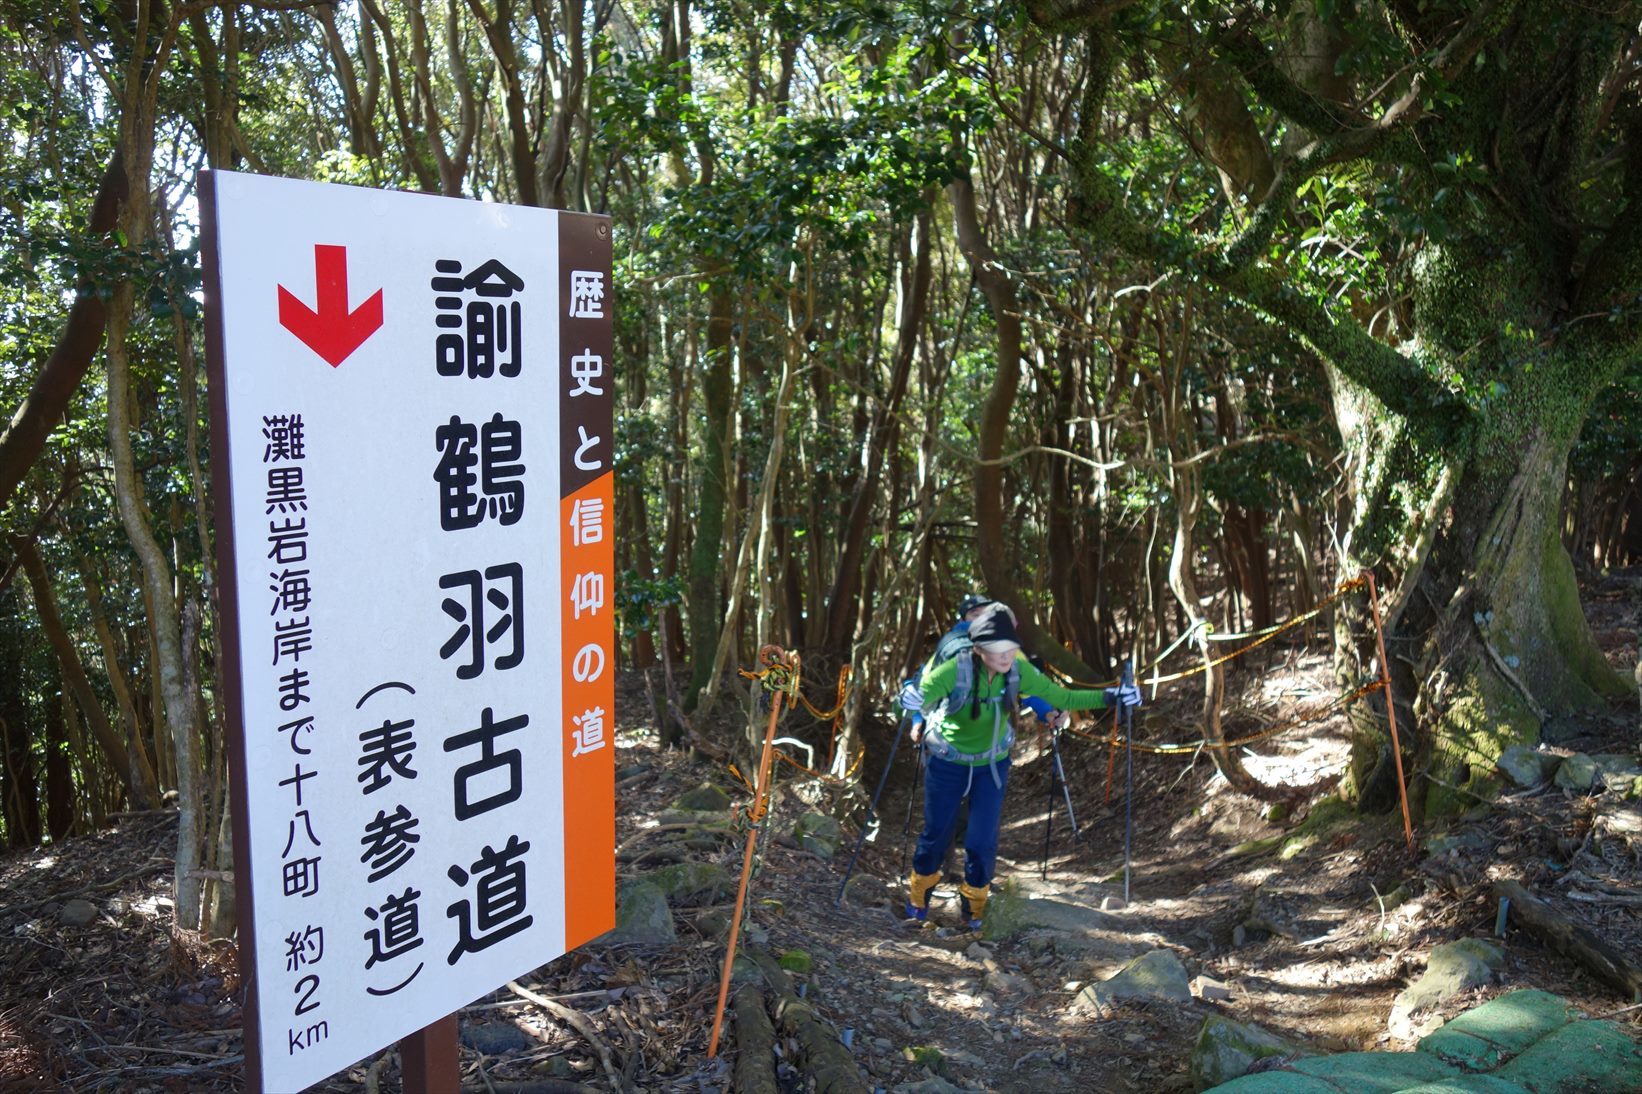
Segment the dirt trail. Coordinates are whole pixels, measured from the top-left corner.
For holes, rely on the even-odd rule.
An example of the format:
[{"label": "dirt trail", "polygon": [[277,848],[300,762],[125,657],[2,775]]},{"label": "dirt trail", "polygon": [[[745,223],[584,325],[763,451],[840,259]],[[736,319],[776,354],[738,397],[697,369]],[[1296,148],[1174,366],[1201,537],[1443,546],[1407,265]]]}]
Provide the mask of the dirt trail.
[{"label": "dirt trail", "polygon": [[[940,887],[933,917],[947,930],[911,931],[887,911],[904,869],[902,822],[917,791],[905,748],[881,808],[884,830],[861,858],[866,898],[834,904],[855,830],[829,860],[800,848],[788,833],[800,812],[826,807],[827,788],[784,776],[749,902],[747,941],[776,956],[804,950],[814,967],[794,978],[824,1023],[847,1035],[870,1090],[1187,1091],[1190,1046],[1207,1015],[1251,1021],[1325,1051],[1399,1046],[1385,1032],[1392,1001],[1438,942],[1492,932],[1495,908],[1486,891],[1493,876],[1514,876],[1551,893],[1571,873],[1635,886],[1642,860],[1591,856],[1589,799],[1559,791],[1529,795],[1449,828],[1436,852],[1408,858],[1397,819],[1343,816],[1313,836],[1305,820],[1318,798],[1273,822],[1262,804],[1232,793],[1205,759],[1137,756],[1132,899],[1098,940],[1076,944],[1051,932],[993,941],[950,929],[957,919],[952,885]],[[232,947],[171,939],[168,929],[172,815],[127,816],[109,831],[0,859],[0,1090],[233,1090],[243,1088]],[[735,1044],[716,1062],[704,1059],[724,947],[725,899],[709,896],[674,903],[678,940],[666,945],[591,945],[522,979],[522,987],[586,1013],[622,1082],[637,1090],[724,1090]],[[1074,842],[1058,797],[1047,876],[1040,876],[1049,764],[1028,749],[1012,772],[998,873],[1019,890],[1090,908],[1122,892],[1122,763],[1111,803],[1104,801],[1107,755],[1097,742],[1069,737],[1063,754],[1083,836]],[[590,1040],[520,994],[503,990],[462,1011],[464,1090],[610,1090],[612,1083]],[[641,681],[630,679],[621,711],[619,840],[634,840],[624,876],[653,870],[646,835],[680,793],[708,779],[735,786],[719,768],[655,749]],[[1228,1000],[1074,1010],[1078,989],[1114,973],[1128,953],[1161,948],[1227,987]],[[1557,991],[1595,1015],[1622,1011],[1629,1002],[1526,935],[1510,934],[1502,981],[1450,1004],[1453,1013],[1513,987]],[[1294,787],[1337,774],[1344,764],[1344,726],[1336,719],[1259,745],[1249,764],[1262,781]],[[1280,653],[1231,684],[1265,715],[1330,694],[1323,660]],[[1590,752],[1637,750],[1636,712],[1617,708],[1611,717],[1574,725],[1560,745]],[[1588,608],[1616,663],[1632,664],[1627,634],[1603,615],[1633,610],[1638,582],[1592,589]],[[1566,905],[1619,947],[1642,953],[1642,916],[1634,906]],[[397,1090],[397,1061],[390,1050],[339,1074],[324,1091]],[[734,837],[701,843],[688,857],[739,870],[740,846]],[[783,1089],[806,1089],[795,1042],[780,1041]],[[1141,740],[1181,736],[1165,703],[1151,708]],[[1231,853],[1258,840],[1272,841],[1263,853]],[[864,768],[870,787],[882,761],[871,756]]]}]

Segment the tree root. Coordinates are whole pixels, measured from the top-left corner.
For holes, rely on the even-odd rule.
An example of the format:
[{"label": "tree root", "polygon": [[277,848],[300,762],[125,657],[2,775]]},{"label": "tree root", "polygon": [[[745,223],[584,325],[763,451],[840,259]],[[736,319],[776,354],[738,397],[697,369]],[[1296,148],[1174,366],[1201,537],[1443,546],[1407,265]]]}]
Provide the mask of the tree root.
[{"label": "tree root", "polygon": [[1520,883],[1510,880],[1500,880],[1493,883],[1493,893],[1510,901],[1509,916],[1531,929],[1560,952],[1577,962],[1598,978],[1628,995],[1635,1002],[1642,1002],[1642,969],[1594,933],[1558,912],[1547,902],[1530,893]]},{"label": "tree root", "polygon": [[786,972],[771,955],[750,946],[746,953],[758,966],[774,998],[774,1015],[782,1031],[798,1040],[804,1067],[813,1081],[813,1090],[818,1094],[865,1094],[870,1089],[863,1081],[856,1061],[827,1023],[808,1002],[798,997]]},{"label": "tree root", "polygon": [[775,1033],[765,1006],[763,993],[753,984],[745,983],[736,991],[733,1003],[736,1062],[734,1067],[733,1090],[736,1094],[778,1094],[779,1090],[775,1072]]},{"label": "tree root", "polygon": [[574,1029],[593,1047],[612,1086],[612,1090],[629,1090],[631,1084],[624,1081],[622,1074],[615,1066],[612,1053],[609,1047],[599,1035],[585,1015],[526,988],[514,981],[509,981],[507,986],[510,991],[545,1010]]},{"label": "tree root", "polygon": [[1488,655],[1492,664],[1502,677],[1515,688],[1529,708],[1542,725],[1547,719],[1547,712],[1537,701],[1520,678],[1508,665],[1478,625],[1477,632],[1482,646]]}]

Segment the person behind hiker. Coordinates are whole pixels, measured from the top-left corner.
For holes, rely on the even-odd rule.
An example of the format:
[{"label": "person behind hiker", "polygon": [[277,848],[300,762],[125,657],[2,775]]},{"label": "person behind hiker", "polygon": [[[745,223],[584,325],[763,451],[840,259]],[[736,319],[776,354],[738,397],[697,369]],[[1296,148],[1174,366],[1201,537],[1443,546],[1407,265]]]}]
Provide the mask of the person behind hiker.
[{"label": "person behind hiker", "polygon": [[968,624],[969,651],[930,667],[921,680],[922,710],[927,723],[921,738],[928,758],[924,778],[924,817],[908,881],[907,919],[926,922],[929,893],[940,879],[939,866],[955,831],[960,804],[968,802],[969,814],[964,836],[965,860],[964,881],[959,887],[962,918],[969,929],[979,929],[994,875],[1001,814],[1009,773],[1014,721],[1023,695],[1040,699],[1063,711],[1140,706],[1140,692],[1133,684],[1099,690],[1066,689],[1048,677],[1023,657],[1012,615],[1004,604],[993,604]]},{"label": "person behind hiker", "polygon": [[[937,641],[932,654],[919,671],[919,675],[907,681],[903,686],[901,701],[909,716],[908,732],[912,742],[917,745],[921,740],[925,719],[922,711],[921,678],[935,666],[952,659],[959,653],[970,650],[969,628],[972,622],[998,602],[981,594],[968,593],[959,601],[956,623]],[[1055,711],[1050,704],[1034,696],[1022,698],[1022,703],[1035,714],[1040,721],[1054,729],[1063,728],[1069,719],[1064,713]],[[1041,669],[1042,663],[1033,661]]]}]

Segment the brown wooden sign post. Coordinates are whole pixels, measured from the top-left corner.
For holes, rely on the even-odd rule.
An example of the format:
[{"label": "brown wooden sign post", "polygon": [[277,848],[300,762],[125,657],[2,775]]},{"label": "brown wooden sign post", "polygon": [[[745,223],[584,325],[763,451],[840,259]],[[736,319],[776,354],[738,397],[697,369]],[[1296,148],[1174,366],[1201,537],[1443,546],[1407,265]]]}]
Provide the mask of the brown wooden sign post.
[{"label": "brown wooden sign post", "polygon": [[446,1094],[460,1089],[458,1058],[458,1024],[456,1015],[450,1014],[398,1042],[401,1065],[403,1094]]},{"label": "brown wooden sign post", "polygon": [[407,1091],[457,1089],[457,1008],[614,926],[614,584],[611,240],[608,218],[211,171],[201,180],[217,540],[248,1083],[252,1089],[299,1091],[398,1040]]}]

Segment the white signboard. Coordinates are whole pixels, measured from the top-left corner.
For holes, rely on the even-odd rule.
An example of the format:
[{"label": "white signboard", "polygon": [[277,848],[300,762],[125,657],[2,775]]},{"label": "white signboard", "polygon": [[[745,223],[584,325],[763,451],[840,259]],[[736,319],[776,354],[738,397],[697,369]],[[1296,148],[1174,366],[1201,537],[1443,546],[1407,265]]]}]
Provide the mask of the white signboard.
[{"label": "white signboard", "polygon": [[203,182],[217,505],[228,701],[238,720],[234,802],[248,1067],[268,1091],[303,1089],[612,927],[614,915],[611,251],[607,218],[218,172]]}]

